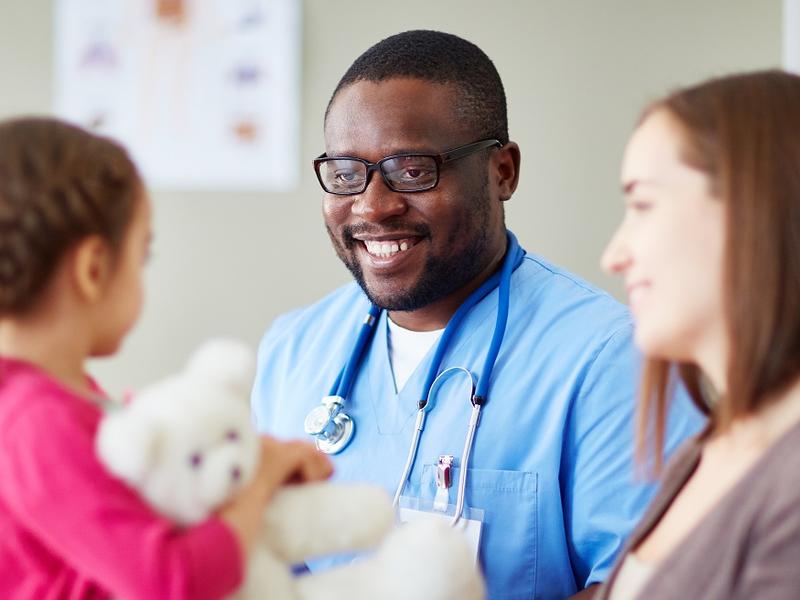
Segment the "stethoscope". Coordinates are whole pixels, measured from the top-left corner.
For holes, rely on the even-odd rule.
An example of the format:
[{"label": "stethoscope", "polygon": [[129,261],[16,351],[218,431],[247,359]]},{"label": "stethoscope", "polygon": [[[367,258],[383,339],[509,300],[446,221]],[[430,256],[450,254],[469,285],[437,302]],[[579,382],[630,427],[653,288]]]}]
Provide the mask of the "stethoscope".
[{"label": "stethoscope", "polygon": [[[507,230],[507,251],[500,270],[490,277],[465,300],[449,321],[439,341],[422,389],[427,391],[419,402],[413,437],[406,462],[394,496],[394,505],[398,506],[401,494],[414,463],[426,417],[434,406],[435,393],[446,380],[458,374],[467,375],[470,391],[471,414],[462,454],[457,500],[452,524],[457,523],[463,514],[466,479],[470,456],[482,406],[486,404],[490,378],[505,332],[509,313],[511,276],[522,260],[524,253],[513,234]],[[322,403],[311,410],[305,418],[304,426],[306,433],[313,437],[318,449],[327,454],[340,453],[354,437],[354,421],[345,411],[345,400],[349,395],[366,347],[373,337],[381,309],[372,304],[361,326],[350,356],[340,372],[328,395],[322,399]],[[439,372],[440,365],[452,337],[469,311],[495,288],[499,288],[498,308],[494,330],[481,375],[476,383],[471,372],[463,367],[455,367]]]}]

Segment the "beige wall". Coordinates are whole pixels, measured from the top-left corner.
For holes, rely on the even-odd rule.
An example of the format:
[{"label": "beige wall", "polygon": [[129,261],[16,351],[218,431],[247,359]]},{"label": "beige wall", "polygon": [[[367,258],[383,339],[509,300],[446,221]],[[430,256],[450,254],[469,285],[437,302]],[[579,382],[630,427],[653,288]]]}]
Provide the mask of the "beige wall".
[{"label": "beige wall", "polygon": [[[622,211],[617,182],[618,165],[625,140],[642,105],[673,87],[735,70],[778,66],[781,55],[781,0],[414,0],[367,2],[351,0],[304,0],[301,155],[302,181],[296,192],[285,194],[154,193],[156,239],[149,274],[149,302],[140,324],[118,357],[96,363],[93,370],[114,393],[176,369],[188,352],[203,339],[214,334],[233,334],[256,344],[266,326],[282,311],[310,302],[350,278],[330,248],[320,217],[320,191],[309,166],[311,158],[322,151],[321,121],[325,104],[339,77],[359,53],[383,37],[410,28],[434,28],[456,33],[479,44],[493,59],[505,83],[509,104],[510,135],[523,148],[522,176],[518,192],[508,206],[508,222],[528,250],[536,252],[619,294],[620,286],[600,273],[597,258]],[[46,0],[0,0],[0,116],[51,110],[51,4]]]}]

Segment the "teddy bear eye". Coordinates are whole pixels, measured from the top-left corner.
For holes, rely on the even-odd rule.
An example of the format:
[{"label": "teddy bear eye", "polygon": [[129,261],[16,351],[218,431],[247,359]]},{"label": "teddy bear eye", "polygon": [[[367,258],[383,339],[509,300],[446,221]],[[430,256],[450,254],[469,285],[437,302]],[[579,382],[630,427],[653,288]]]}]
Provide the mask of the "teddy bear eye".
[{"label": "teddy bear eye", "polygon": [[238,441],[239,437],[239,433],[235,430],[230,430],[226,432],[225,439],[229,441]]},{"label": "teddy bear eye", "polygon": [[196,452],[191,454],[189,458],[190,465],[194,468],[198,467],[202,464],[203,460],[203,456],[200,452]]}]

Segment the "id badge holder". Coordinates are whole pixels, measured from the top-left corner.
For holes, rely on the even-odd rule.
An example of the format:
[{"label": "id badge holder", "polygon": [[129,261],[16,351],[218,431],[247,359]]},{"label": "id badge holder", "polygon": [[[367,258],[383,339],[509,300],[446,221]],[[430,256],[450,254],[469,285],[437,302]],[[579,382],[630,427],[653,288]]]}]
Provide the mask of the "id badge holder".
[{"label": "id badge holder", "polygon": [[[450,490],[457,491],[452,486],[452,481],[450,475],[453,462],[453,456],[441,456],[437,467],[436,496],[434,500],[429,500],[408,496],[401,496],[398,505],[398,518],[401,523],[408,523],[420,520],[428,520],[439,521],[449,525],[452,523],[457,505],[449,501]],[[454,529],[461,532],[464,536],[472,551],[475,565],[478,561],[481,535],[485,512],[481,509],[464,506],[459,521],[454,525]]]}]

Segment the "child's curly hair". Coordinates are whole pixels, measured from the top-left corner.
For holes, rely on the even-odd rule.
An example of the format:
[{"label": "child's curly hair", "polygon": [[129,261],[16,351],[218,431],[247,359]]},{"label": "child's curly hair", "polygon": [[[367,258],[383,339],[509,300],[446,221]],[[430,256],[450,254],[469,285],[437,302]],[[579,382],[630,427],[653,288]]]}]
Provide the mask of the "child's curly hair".
[{"label": "child's curly hair", "polygon": [[53,118],[20,118],[0,123],[0,316],[23,313],[35,304],[66,251],[87,236],[98,235],[105,239],[114,252],[119,249],[143,187],[138,170],[124,149],[116,142]]}]

